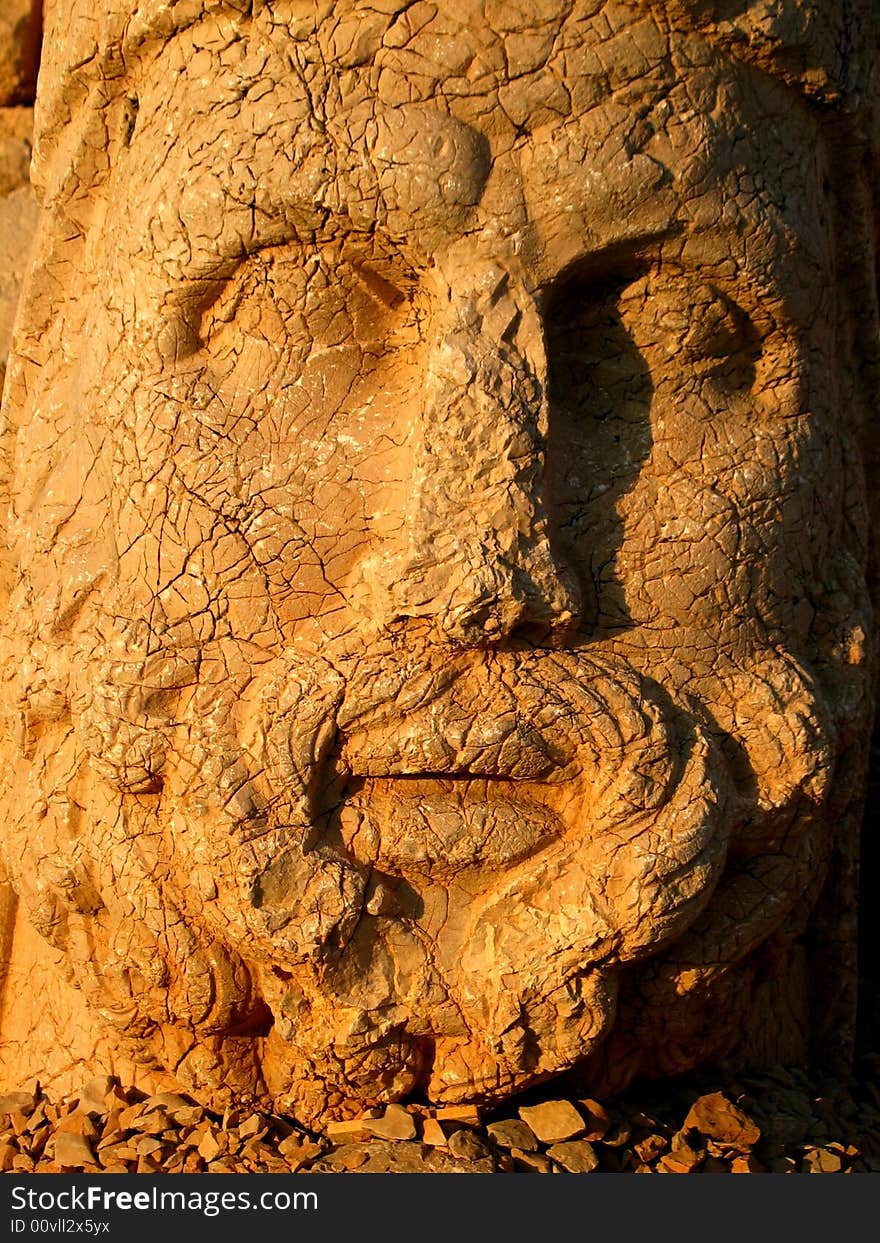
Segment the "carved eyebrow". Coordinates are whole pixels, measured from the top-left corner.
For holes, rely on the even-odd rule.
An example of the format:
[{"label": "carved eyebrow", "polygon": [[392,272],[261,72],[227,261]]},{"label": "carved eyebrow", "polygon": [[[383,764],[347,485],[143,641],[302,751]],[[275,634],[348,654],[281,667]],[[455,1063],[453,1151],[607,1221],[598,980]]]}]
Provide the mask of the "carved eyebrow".
[{"label": "carved eyebrow", "polygon": [[[364,288],[375,298],[389,306],[398,305],[406,295],[383,274],[389,261],[394,264],[397,277],[405,287],[412,276],[413,270],[406,257],[377,233],[330,227],[325,233],[299,239],[285,232],[276,243],[259,238],[233,256],[225,256],[215,250],[207,254],[203,262],[184,265],[161,292],[162,305],[169,311],[182,312],[186,318],[198,315],[220,294],[226,282],[232,280],[248,259],[265,251],[283,251],[289,246],[298,246],[301,252],[297,257],[304,267],[318,262],[328,247],[340,247],[332,261],[344,263]],[[339,217],[331,216],[328,223],[339,222]],[[346,249],[347,242],[352,242],[352,248]]]}]

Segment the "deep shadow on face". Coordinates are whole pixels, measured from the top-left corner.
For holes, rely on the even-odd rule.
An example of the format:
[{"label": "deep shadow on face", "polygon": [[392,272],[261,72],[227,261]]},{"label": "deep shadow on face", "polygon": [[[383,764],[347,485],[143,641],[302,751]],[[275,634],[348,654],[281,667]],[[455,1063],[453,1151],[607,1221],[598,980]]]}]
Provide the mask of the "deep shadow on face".
[{"label": "deep shadow on face", "polygon": [[584,595],[583,631],[613,634],[633,625],[614,560],[624,538],[623,521],[615,507],[634,485],[653,444],[650,417],[654,388],[648,365],[621,317],[620,299],[638,274],[612,275],[576,271],[565,275],[546,300],[545,326],[549,376],[548,470],[559,553],[580,573]]}]

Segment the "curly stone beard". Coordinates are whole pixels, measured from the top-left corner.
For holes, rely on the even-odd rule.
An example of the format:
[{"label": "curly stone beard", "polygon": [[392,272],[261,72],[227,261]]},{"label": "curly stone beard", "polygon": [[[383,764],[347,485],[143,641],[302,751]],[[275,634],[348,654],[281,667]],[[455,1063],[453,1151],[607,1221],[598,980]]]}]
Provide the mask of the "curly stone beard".
[{"label": "curly stone beard", "polygon": [[[358,651],[288,652],[265,663],[243,684],[201,682],[181,699],[182,664],[167,653],[133,668],[75,662],[71,674],[72,721],[40,693],[41,673],[29,669],[31,759],[5,789],[4,804],[15,830],[16,882],[31,919],[66,955],[73,977],[102,1014],[138,1045],[137,1055],[165,1066],[198,1091],[221,1098],[228,1087],[313,1119],[423,1089],[432,1100],[498,1099],[594,1055],[614,1026],[618,977],[677,943],[697,966],[734,968],[775,931],[822,879],[829,834],[816,830],[828,786],[833,737],[815,687],[793,661],[763,652],[749,672],[732,666],[681,694],[650,678],[651,653],[615,651],[613,640],[560,651],[529,648],[476,652],[431,647],[417,622]],[[769,903],[749,904],[742,876],[766,881]],[[668,1022],[669,990],[660,989],[653,1022]],[[687,995],[686,971],[674,991]]]}]

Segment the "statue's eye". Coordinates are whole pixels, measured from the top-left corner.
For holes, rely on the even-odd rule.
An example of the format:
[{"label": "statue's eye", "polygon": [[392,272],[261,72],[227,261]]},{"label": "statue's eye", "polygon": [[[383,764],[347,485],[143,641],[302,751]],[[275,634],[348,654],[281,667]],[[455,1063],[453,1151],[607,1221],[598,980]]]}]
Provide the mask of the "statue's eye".
[{"label": "statue's eye", "polygon": [[650,415],[653,386],[649,367],[631,326],[644,297],[644,278],[635,273],[616,279],[583,278],[576,273],[550,293],[544,317],[551,413],[551,436],[559,443],[565,444],[596,486],[607,487],[609,478],[631,474],[636,462],[643,460],[651,444]]},{"label": "statue's eye", "polygon": [[758,332],[744,310],[723,293],[710,286],[703,286],[697,291],[690,315],[690,323],[681,342],[681,363],[693,365],[697,374],[706,374],[731,388],[751,388],[754,381],[754,369],[760,350]]},{"label": "statue's eye", "polygon": [[233,327],[236,337],[275,339],[290,329],[304,306],[307,285],[305,265],[264,252],[248,257],[216,291],[201,311],[198,334],[203,346],[220,347],[224,341],[231,341]]},{"label": "statue's eye", "polygon": [[393,347],[413,317],[414,281],[400,264],[368,247],[332,246],[311,249],[299,246],[269,248],[247,258],[228,279],[212,291],[200,313],[197,331],[201,347],[216,356],[245,352],[258,345],[301,357],[318,350],[351,345],[368,354],[380,354]]}]

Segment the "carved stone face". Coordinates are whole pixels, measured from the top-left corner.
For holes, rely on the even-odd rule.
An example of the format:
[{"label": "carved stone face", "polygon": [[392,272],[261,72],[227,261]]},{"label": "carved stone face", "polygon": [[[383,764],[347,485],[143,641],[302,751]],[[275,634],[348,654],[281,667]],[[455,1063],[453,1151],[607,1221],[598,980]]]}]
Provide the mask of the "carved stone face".
[{"label": "carved stone face", "polygon": [[434,1100],[495,1099],[585,1060],[613,1076],[676,1071],[731,1048],[758,1005],[759,983],[781,962],[781,1028],[801,1024],[806,986],[796,951],[833,849],[834,763],[864,718],[864,516],[859,456],[849,428],[825,150],[817,122],[792,90],[644,17],[502,22],[509,5],[455,22],[420,4],[400,16],[313,25],[264,9],[252,23],[212,18],[155,45],[135,65],[127,137],[94,210],[81,265],[54,299],[64,344],[31,387],[32,426],[19,454],[17,623],[29,618],[31,650],[6,701],[26,704],[22,749],[4,798],[15,881],[36,924],[64,949],[94,1004],[151,1055],[203,1089],[263,1092],[306,1117],[420,1090]]}]

